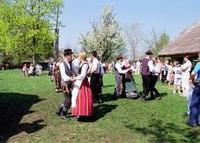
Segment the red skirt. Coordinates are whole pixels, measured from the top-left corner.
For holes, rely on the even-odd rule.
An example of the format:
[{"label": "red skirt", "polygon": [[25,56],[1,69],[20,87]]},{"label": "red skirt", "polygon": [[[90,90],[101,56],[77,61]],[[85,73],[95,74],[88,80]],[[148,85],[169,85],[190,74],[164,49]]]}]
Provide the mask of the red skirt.
[{"label": "red skirt", "polygon": [[90,85],[87,79],[86,79],[84,80],[83,81],[81,87],[80,87],[76,101],[76,107],[72,108],[72,116],[92,116],[93,112],[93,98]]}]

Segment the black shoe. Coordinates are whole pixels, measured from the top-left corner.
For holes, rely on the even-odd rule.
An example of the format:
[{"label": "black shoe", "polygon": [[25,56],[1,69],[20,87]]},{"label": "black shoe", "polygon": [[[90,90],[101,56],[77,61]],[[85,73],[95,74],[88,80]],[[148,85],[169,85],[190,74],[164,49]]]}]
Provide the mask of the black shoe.
[{"label": "black shoe", "polygon": [[151,95],[148,99],[150,100],[154,100],[155,98],[154,94],[152,97]]},{"label": "black shoe", "polygon": [[57,116],[60,116],[60,112],[57,111],[55,112]]},{"label": "black shoe", "polygon": [[146,101],[146,98],[145,97],[141,97],[141,101]]},{"label": "black shoe", "polygon": [[146,100],[146,96],[142,94],[140,97],[141,100],[144,101]]},{"label": "black shoe", "polygon": [[67,117],[63,115],[60,115],[60,118],[64,120],[68,118]]},{"label": "black shoe", "polygon": [[63,107],[59,107],[58,111],[54,112],[59,116],[60,116],[63,109]]},{"label": "black shoe", "polygon": [[63,111],[62,111],[60,115],[61,118],[63,119],[67,119],[66,115],[67,113]]}]

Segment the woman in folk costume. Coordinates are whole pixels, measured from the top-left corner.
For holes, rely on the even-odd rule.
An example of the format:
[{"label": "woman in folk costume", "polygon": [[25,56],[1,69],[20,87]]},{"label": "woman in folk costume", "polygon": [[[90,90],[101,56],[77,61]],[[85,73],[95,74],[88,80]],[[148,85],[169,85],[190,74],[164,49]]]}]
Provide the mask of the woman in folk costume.
[{"label": "woman in folk costume", "polygon": [[62,62],[62,60],[60,57],[57,61],[56,63],[55,61],[53,68],[53,72],[54,80],[56,88],[56,92],[58,92],[62,91],[61,80],[61,75],[59,67]]},{"label": "woman in folk costume", "polygon": [[126,59],[125,62],[124,69],[127,69],[128,71],[125,75],[125,87],[126,97],[129,98],[135,98],[139,95],[137,95],[137,90],[135,85],[135,81],[133,76],[132,74],[135,70],[134,68],[130,63],[128,59]]},{"label": "woman in folk costume", "polygon": [[72,112],[72,116],[92,116],[93,112],[93,98],[90,85],[88,81],[87,77],[89,66],[87,61],[87,57],[86,53],[80,53],[79,56],[81,62],[80,64],[79,75],[73,80],[75,80],[72,91],[72,106],[71,104]]}]

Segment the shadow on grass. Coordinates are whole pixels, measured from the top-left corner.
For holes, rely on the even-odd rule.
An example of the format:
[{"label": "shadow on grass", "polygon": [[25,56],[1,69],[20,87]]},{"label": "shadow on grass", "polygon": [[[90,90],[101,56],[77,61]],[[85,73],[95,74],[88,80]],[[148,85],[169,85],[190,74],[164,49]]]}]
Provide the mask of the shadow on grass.
[{"label": "shadow on grass", "polygon": [[103,88],[114,87],[116,86],[114,85],[104,85]]},{"label": "shadow on grass", "polygon": [[115,109],[116,109],[117,105],[102,104],[95,106],[94,109],[93,117],[83,117],[79,118],[79,121],[86,122],[95,122],[100,119],[102,118],[108,113]]},{"label": "shadow on grass", "polygon": [[113,94],[107,93],[108,94],[103,94],[103,102],[105,102],[114,101],[118,99],[116,98],[114,98],[114,92],[113,90]]},{"label": "shadow on grass", "polygon": [[169,95],[165,92],[159,94],[161,95],[159,96],[163,97]]},{"label": "shadow on grass", "polygon": [[5,142],[11,137],[20,133],[24,131],[28,133],[32,133],[37,131],[43,128],[46,125],[41,124],[44,120],[41,119],[26,123],[20,123],[20,122],[24,115],[25,115],[35,112],[30,110],[29,110],[33,104],[35,104],[45,99],[41,99],[36,95],[30,95],[18,93],[0,93],[0,142]]},{"label": "shadow on grass", "polygon": [[[146,101],[151,101],[155,100],[155,97],[150,97],[152,96],[148,97],[147,97]],[[160,93],[160,95],[161,99],[168,95],[167,93],[163,92],[164,93]]]},{"label": "shadow on grass", "polygon": [[149,142],[161,143],[165,143],[171,142],[175,143],[184,142],[193,143],[200,142],[200,130],[182,126],[177,126],[176,124],[172,123],[164,123],[160,120],[155,120],[155,119],[150,121],[149,126],[145,127],[138,127],[132,124],[128,125],[126,125],[127,128],[135,132],[143,134],[146,138],[147,137]]}]

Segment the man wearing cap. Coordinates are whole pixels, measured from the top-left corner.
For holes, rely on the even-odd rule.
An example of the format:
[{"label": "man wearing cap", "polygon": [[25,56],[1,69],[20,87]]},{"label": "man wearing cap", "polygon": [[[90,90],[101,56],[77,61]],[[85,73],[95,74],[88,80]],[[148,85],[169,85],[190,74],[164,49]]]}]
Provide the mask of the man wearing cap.
[{"label": "man wearing cap", "polygon": [[92,93],[94,97],[95,102],[101,103],[102,101],[101,85],[101,79],[100,81],[101,75],[101,68],[100,61],[96,58],[98,58],[97,52],[96,51],[92,51],[91,55],[91,59],[92,61],[91,66],[89,72],[91,76],[90,81]]},{"label": "man wearing cap", "polygon": [[116,89],[115,93],[116,91],[116,96],[118,97],[122,96],[123,92],[124,88],[125,89],[122,78],[122,75],[126,75],[124,74],[129,70],[124,70],[122,69],[123,65],[122,63],[123,61],[123,57],[122,55],[118,55],[116,58],[117,61],[116,62],[114,65],[115,78],[116,82]]},{"label": "man wearing cap", "polygon": [[150,91],[150,86],[151,88],[150,84],[151,76],[149,68],[150,64],[152,64],[151,57],[153,54],[151,51],[152,50],[149,50],[144,53],[146,53],[146,57],[145,58],[141,60],[142,68],[141,66],[141,71],[143,86],[143,93],[141,99],[144,100],[145,100],[148,95]]},{"label": "man wearing cap", "polygon": [[71,91],[73,79],[74,74],[75,76],[72,64],[72,55],[73,53],[71,49],[65,49],[64,52],[63,62],[59,65],[61,75],[63,91],[64,95],[64,101],[61,105],[56,113],[58,115],[64,118],[65,118],[67,112],[71,105]]},{"label": "man wearing cap", "polygon": [[[190,113],[189,120],[188,124],[193,127],[197,127],[195,126],[200,125],[200,62],[198,62],[195,67],[191,74],[190,81],[190,83],[194,85],[194,89],[193,90],[191,99],[190,104]],[[200,61],[200,56],[199,59]]]}]

